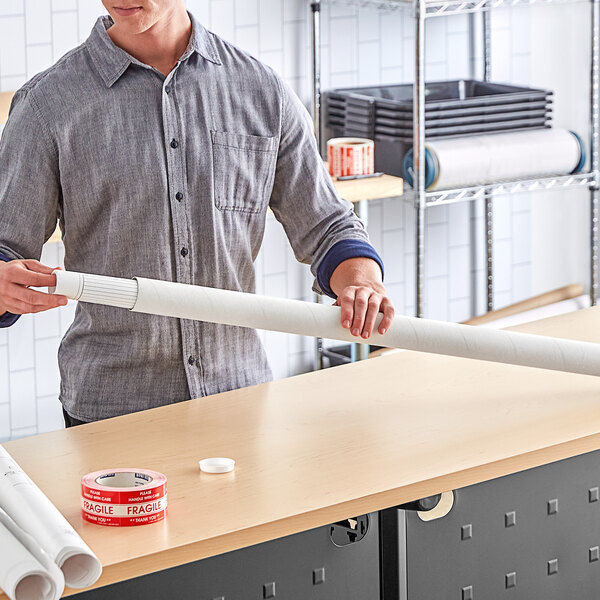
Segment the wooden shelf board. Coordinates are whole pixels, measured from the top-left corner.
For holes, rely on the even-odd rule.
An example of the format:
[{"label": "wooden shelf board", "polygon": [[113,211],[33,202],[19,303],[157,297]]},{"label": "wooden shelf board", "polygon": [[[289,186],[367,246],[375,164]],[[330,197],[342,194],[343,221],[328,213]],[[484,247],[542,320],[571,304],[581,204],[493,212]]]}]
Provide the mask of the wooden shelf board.
[{"label": "wooden shelf board", "polygon": [[352,203],[356,203],[363,200],[375,200],[402,196],[404,192],[404,183],[403,179],[395,176],[385,174],[379,177],[345,181],[339,181],[333,177],[334,185],[339,195],[346,200]]}]

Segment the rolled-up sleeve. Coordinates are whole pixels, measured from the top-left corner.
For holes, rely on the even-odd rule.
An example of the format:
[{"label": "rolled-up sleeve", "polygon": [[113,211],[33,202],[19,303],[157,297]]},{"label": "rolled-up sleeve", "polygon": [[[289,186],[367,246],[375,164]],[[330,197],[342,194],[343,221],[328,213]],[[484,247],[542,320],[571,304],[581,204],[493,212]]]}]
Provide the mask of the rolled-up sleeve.
[{"label": "rolled-up sleeve", "polygon": [[334,245],[343,240],[357,240],[369,243],[369,238],[362,223],[355,215],[350,204],[339,197],[318,151],[310,116],[292,89],[280,80],[282,95],[282,115],[281,134],[273,189],[269,205],[277,218],[282,224],[298,261],[311,265],[311,270],[315,278],[314,291],[323,292],[316,279],[320,263]]},{"label": "rolled-up sleeve", "polygon": [[0,253],[9,259],[20,259],[31,258],[39,260],[44,242],[51,236],[56,226],[60,197],[58,155],[49,130],[31,93],[22,89],[14,96],[9,116],[0,140]]}]

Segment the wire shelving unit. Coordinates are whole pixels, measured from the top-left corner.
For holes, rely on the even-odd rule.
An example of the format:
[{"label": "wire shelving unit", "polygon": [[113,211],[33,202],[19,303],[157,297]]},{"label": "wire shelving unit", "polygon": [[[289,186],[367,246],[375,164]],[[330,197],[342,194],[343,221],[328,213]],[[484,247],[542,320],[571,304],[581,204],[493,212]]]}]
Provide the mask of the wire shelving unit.
[{"label": "wire shelving unit", "polygon": [[[339,4],[388,10],[408,11],[414,19],[415,35],[415,77],[413,91],[413,117],[414,189],[405,191],[405,196],[413,202],[416,214],[416,242],[415,311],[417,316],[422,316],[424,303],[425,213],[427,208],[459,202],[473,202],[479,200],[485,202],[486,290],[488,310],[493,310],[494,283],[493,262],[493,209],[492,198],[504,194],[559,189],[565,190],[587,188],[590,193],[590,297],[592,306],[598,304],[599,284],[599,249],[600,149],[600,0],[315,0],[310,3],[313,17],[313,41],[314,107],[317,138],[321,144],[320,8],[324,3]],[[591,41],[589,170],[582,173],[524,180],[505,181],[483,186],[426,191],[424,153],[426,137],[425,132],[425,21],[430,18],[455,14],[480,13],[482,21],[483,74],[486,81],[491,80],[491,39],[490,10],[523,5],[573,4],[588,2],[591,9]],[[471,47],[474,47],[475,28],[472,21],[470,29]]]}]

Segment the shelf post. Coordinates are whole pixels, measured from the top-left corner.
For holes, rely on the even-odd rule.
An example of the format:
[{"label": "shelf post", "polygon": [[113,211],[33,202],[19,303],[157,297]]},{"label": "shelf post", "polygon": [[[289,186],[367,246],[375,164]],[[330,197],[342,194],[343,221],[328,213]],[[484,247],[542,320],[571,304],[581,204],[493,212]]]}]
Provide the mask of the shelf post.
[{"label": "shelf post", "polygon": [[[484,198],[485,243],[486,245],[486,275],[485,279],[486,283],[486,301],[487,311],[492,311],[494,307],[493,239],[493,197],[487,188]],[[491,8],[482,12],[483,46],[483,77],[485,81],[490,81],[491,77]]]},{"label": "shelf post", "polygon": [[483,79],[486,81],[490,81],[491,77],[491,9],[487,9],[482,12],[483,38],[483,43],[482,47],[483,53]]},{"label": "shelf post", "polygon": [[[470,255],[470,270],[471,274],[470,283],[470,295],[471,317],[478,315],[478,304],[477,302],[479,295],[477,276],[478,260],[476,216],[477,214],[477,201],[468,202],[469,208]],[[473,11],[468,14],[469,20],[469,48],[470,70],[470,79],[476,80],[480,75],[478,60],[479,56],[478,32],[479,32],[477,19],[479,15]]]},{"label": "shelf post", "polygon": [[416,236],[416,280],[415,313],[418,318],[423,316],[424,261],[425,247],[425,213],[426,203],[425,180],[425,44],[425,27],[426,9],[425,0],[415,0],[415,82],[413,88],[413,149],[414,165],[413,184],[415,188]]},{"label": "shelf post", "polygon": [[599,242],[599,169],[600,118],[599,113],[600,91],[600,4],[599,0],[591,0],[591,69],[590,92],[590,119],[591,123],[590,154],[590,169],[594,177],[594,181],[590,188],[590,200],[591,218],[590,227],[591,231],[590,288],[590,302],[592,306],[598,305],[599,283],[599,258],[598,254]]},{"label": "shelf post", "polygon": [[321,111],[321,0],[316,0],[311,3],[312,19],[312,47],[313,69],[313,111],[314,129],[318,147],[322,153]]},{"label": "shelf post", "polygon": [[[319,152],[321,152],[322,148],[321,117],[321,37],[320,30],[321,22],[320,18],[321,4],[320,0],[311,1],[312,21],[312,38],[313,80],[313,112],[314,130]],[[314,370],[321,370],[323,367],[323,340],[320,338],[315,338],[315,343],[313,361]],[[315,294],[314,299],[316,303],[321,303],[321,295]]]}]

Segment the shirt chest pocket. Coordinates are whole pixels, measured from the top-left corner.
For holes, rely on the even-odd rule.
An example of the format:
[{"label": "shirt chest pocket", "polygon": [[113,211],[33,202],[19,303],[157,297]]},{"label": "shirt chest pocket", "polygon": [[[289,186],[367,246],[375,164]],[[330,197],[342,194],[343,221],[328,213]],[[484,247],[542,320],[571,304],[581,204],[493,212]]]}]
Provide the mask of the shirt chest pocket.
[{"label": "shirt chest pocket", "polygon": [[211,130],[213,157],[214,200],[216,208],[222,211],[236,211],[250,213],[260,213],[267,209],[275,172],[277,153],[277,138],[246,135]]}]

